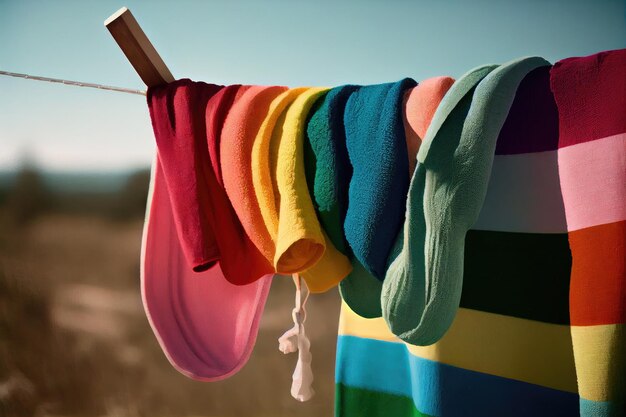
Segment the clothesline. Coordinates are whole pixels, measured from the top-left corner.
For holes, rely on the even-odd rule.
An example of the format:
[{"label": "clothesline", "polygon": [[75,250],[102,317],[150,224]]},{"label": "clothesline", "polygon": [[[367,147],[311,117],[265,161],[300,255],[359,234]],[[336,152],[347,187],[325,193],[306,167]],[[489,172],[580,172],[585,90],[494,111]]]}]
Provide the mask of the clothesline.
[{"label": "clothesline", "polygon": [[30,75],[28,74],[17,73],[5,71],[0,71],[0,75],[32,80],[55,83],[57,83],[74,86],[93,88],[102,90],[113,91],[132,94],[142,95],[146,96],[146,91],[106,85],[76,81],[54,78]]}]

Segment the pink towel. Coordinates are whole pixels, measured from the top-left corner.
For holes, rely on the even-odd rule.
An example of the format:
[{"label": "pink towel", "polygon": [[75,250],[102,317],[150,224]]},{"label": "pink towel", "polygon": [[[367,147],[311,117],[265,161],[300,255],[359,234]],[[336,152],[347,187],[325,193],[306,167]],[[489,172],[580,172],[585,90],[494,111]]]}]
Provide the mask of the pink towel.
[{"label": "pink towel", "polygon": [[[271,285],[272,267],[246,236],[219,180],[219,166],[211,163],[220,159],[216,153],[220,146],[221,129],[231,104],[247,87],[236,86],[220,87],[182,79],[170,84],[148,90],[148,102],[158,148],[158,158],[154,166],[142,248],[142,295],[147,316],[161,346],[172,365],[182,373],[192,378],[209,381],[225,378],[233,374],[245,364],[255,342],[259,321]],[[213,251],[217,247],[217,265],[198,273],[194,272],[189,264],[187,253],[198,254],[206,242],[211,242]]]},{"label": "pink towel", "polygon": [[177,236],[176,226],[161,165],[157,158],[153,166],[151,188],[142,245],[141,274],[142,298],[147,317],[160,345],[171,364],[179,371],[190,378],[206,381],[219,380],[233,375],[247,362],[255,342],[260,319],[271,284],[270,274],[247,286],[235,286],[226,280],[219,264],[207,271],[196,273],[189,268]]}]

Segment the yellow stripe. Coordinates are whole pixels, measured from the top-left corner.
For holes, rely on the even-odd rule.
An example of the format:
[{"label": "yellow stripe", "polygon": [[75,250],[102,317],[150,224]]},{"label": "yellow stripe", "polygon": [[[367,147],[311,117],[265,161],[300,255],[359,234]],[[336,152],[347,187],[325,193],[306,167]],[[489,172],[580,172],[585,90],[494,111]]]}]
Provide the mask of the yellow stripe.
[{"label": "yellow stripe", "polygon": [[[424,347],[405,344],[411,353],[416,356],[461,368],[521,381],[569,392],[577,392],[576,373],[569,325],[550,324],[461,308],[458,313],[452,326],[441,340],[433,345]],[[339,327],[339,334],[403,343],[391,333],[383,319],[363,319],[353,311],[343,302]]]},{"label": "yellow stripe", "polygon": [[571,333],[574,346],[574,354],[578,371],[580,396],[585,399],[595,401],[609,401],[618,399],[626,387],[626,324],[611,324],[609,325],[581,326],[571,326]]}]

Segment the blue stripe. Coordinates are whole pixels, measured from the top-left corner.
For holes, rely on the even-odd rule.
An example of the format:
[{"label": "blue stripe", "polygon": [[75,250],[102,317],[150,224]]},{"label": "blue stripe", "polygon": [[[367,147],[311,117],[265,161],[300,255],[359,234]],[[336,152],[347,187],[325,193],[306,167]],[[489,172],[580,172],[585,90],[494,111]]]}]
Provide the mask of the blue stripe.
[{"label": "blue stripe", "polygon": [[613,417],[626,416],[626,404],[621,405],[608,401],[604,402],[588,400],[580,397],[580,415],[584,417]]},{"label": "blue stripe", "polygon": [[337,349],[336,382],[353,387],[410,397],[420,412],[434,416],[457,417],[479,416],[538,417],[570,417],[579,415],[579,396],[575,394],[515,380],[463,369],[414,356],[408,350],[404,344],[349,336],[339,336]]}]

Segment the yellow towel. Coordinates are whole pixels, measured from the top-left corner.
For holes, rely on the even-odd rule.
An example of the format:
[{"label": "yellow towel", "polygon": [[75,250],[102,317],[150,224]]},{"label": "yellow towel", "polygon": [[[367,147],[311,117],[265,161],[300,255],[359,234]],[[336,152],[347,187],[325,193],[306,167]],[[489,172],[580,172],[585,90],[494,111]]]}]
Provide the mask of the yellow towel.
[{"label": "yellow towel", "polygon": [[[267,242],[261,250],[268,260],[273,263],[275,251],[275,245],[278,232],[278,223],[279,197],[275,176],[278,153],[278,145],[282,131],[286,108],[303,92],[307,91],[306,87],[288,89],[276,97],[273,101],[253,143],[251,159],[252,169],[252,181],[256,197],[263,220],[273,242]],[[277,270],[276,273],[285,273]]]},{"label": "yellow towel", "polygon": [[297,271],[306,270],[303,276],[312,292],[322,292],[338,284],[351,270],[351,265],[348,259],[337,250],[321,227],[315,212],[306,181],[304,165],[303,145],[307,116],[312,106],[318,98],[327,92],[329,88],[312,88],[299,95],[287,110],[278,151],[277,169],[276,173],[278,189],[280,194],[279,226],[274,263],[277,269]]},{"label": "yellow towel", "polygon": [[302,274],[311,292],[323,292],[336,285],[351,271],[351,263],[332,244],[319,224],[307,186],[304,168],[303,141],[308,112],[315,101],[329,89],[326,88],[299,88],[286,91],[275,99],[254,143],[252,154],[252,170],[255,192],[267,228],[275,242],[275,253],[272,260],[278,273],[287,274],[306,271]]}]

